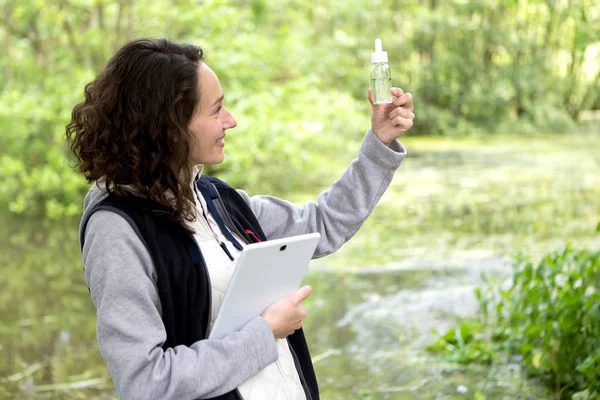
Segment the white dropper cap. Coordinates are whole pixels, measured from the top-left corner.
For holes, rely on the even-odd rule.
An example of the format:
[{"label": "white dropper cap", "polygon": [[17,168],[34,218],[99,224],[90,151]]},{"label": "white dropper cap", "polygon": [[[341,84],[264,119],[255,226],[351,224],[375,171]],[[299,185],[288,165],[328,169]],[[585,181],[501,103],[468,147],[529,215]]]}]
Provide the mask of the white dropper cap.
[{"label": "white dropper cap", "polygon": [[375,52],[372,52],[371,57],[371,62],[374,63],[387,63],[388,61],[388,57],[387,52],[382,51],[382,43],[381,39],[377,38],[375,41]]}]

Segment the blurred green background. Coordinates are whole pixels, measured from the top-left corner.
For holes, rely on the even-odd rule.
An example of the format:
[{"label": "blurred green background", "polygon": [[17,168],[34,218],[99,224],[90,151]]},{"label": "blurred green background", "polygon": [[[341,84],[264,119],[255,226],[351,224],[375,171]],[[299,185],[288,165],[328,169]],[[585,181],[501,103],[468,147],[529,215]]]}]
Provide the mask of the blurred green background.
[{"label": "blurred green background", "polygon": [[457,318],[476,314],[472,289],[481,283],[480,272],[505,276],[504,259],[518,250],[535,257],[565,244],[600,249],[600,237],[594,232],[600,216],[600,3],[594,0],[437,0],[207,1],[0,0],[0,311],[0,398],[47,399],[115,398],[115,392],[95,339],[95,314],[84,280],[76,234],[82,201],[89,184],[71,167],[75,163],[62,138],[73,106],[83,100],[83,88],[122,44],[135,37],[163,37],[202,46],[225,91],[228,107],[239,123],[228,135],[227,160],[209,172],[252,194],[273,194],[301,204],[329,186],[354,157],[371,118],[367,97],[371,51],[378,36],[389,55],[393,84],[415,95],[415,126],[402,140],[410,153],[381,202],[360,232],[339,252],[315,263],[308,280],[316,289],[308,303],[309,311],[306,327],[324,399],[549,398],[556,396],[522,373],[515,362],[507,359],[486,367],[449,365],[422,351],[433,339],[431,330],[448,328]]}]

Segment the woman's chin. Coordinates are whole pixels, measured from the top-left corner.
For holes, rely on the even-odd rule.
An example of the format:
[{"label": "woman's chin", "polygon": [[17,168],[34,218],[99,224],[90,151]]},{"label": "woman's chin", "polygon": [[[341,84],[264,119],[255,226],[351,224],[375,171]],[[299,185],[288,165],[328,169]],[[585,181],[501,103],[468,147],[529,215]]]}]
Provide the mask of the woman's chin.
[{"label": "woman's chin", "polygon": [[205,165],[212,165],[219,164],[223,162],[225,158],[225,156],[224,152],[221,152],[221,154],[213,158],[210,163],[205,163]]}]

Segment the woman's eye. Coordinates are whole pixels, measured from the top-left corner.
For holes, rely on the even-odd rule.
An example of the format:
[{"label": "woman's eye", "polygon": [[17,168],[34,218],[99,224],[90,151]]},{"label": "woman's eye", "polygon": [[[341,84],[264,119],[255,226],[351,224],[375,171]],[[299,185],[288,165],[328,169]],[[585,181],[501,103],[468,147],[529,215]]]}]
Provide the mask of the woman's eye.
[{"label": "woman's eye", "polygon": [[216,109],[215,114],[219,114],[222,108],[222,106],[220,106]]}]

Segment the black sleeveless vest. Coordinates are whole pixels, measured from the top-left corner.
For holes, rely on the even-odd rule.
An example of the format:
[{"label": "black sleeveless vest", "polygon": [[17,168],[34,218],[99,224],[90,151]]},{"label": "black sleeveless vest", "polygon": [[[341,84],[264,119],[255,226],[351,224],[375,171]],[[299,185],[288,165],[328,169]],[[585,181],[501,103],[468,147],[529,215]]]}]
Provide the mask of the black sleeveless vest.
[{"label": "black sleeveless vest", "polygon": [[[202,254],[192,234],[185,230],[180,223],[170,220],[167,212],[156,203],[137,196],[131,196],[123,198],[110,194],[107,198],[97,204],[88,215],[88,219],[83,222],[82,233],[90,216],[98,210],[107,210],[118,213],[126,219],[146,246],[152,258],[157,276],[157,286],[162,308],[162,316],[167,338],[162,349],[183,345],[189,346],[199,340],[207,339],[211,305],[210,279]],[[239,235],[248,243],[267,240],[255,216],[247,203],[231,186],[213,177],[203,176],[196,182],[206,201],[212,214],[225,235],[230,237],[229,230]],[[287,338],[298,372],[308,400],[319,400],[318,385],[303,330],[301,329]],[[241,400],[240,392],[235,390],[215,398],[221,400]]]}]

